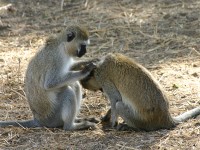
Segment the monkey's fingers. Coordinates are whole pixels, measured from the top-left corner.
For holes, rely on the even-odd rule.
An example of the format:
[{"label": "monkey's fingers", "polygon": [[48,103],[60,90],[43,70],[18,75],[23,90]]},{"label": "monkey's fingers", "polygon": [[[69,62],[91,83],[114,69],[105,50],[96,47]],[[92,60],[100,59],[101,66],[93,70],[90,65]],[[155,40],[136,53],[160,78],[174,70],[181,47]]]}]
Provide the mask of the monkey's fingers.
[{"label": "monkey's fingers", "polygon": [[88,67],[91,71],[97,68],[97,64],[94,62],[90,62],[92,63],[88,64]]},{"label": "monkey's fingers", "polygon": [[87,121],[95,123],[99,123],[100,121],[100,119],[93,117],[89,117],[91,118],[87,118],[86,117]]},{"label": "monkey's fingers", "polygon": [[100,58],[96,58],[91,61],[96,64],[96,63],[100,62],[101,59]]},{"label": "monkey's fingers", "polygon": [[96,69],[96,67],[95,63],[90,63],[86,65],[82,71],[82,73],[88,73],[89,71],[89,74],[92,70]]},{"label": "monkey's fingers", "polygon": [[85,121],[87,125],[89,128],[87,128],[93,130],[98,129],[98,128],[97,124],[89,121]]}]

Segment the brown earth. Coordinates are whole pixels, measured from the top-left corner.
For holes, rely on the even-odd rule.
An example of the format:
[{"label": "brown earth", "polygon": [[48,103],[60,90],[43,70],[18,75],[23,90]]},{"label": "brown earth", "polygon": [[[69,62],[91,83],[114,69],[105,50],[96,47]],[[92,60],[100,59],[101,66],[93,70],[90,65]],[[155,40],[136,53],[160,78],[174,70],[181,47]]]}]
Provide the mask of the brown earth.
[{"label": "brown earth", "polygon": [[[0,91],[0,120],[15,120],[30,119],[32,115],[25,97],[23,89],[24,83],[24,74],[28,63],[30,59],[44,43],[46,38],[52,33],[56,33],[71,23],[78,23],[86,25],[89,28],[91,37],[91,44],[88,48],[88,54],[84,57],[100,57],[110,52],[120,52],[135,59],[149,69],[155,77],[161,84],[169,97],[170,111],[174,116],[200,105],[200,8],[200,2],[196,0],[106,0],[108,1],[98,0],[89,1],[87,0],[65,0],[62,12],[60,7],[61,1],[45,0],[0,0]],[[12,127],[0,128],[0,149],[84,149],[88,150],[93,149],[182,149],[200,149],[200,116],[181,124],[171,130],[162,130],[151,132],[122,132],[114,130],[102,130],[102,126],[99,124],[99,129],[93,130],[68,132],[60,129],[53,129],[41,128],[31,129]],[[104,96],[99,92],[96,93],[85,90],[86,94],[81,112],[81,116],[86,116],[91,115],[99,117],[104,114],[109,107],[108,103]],[[1,9],[9,3],[13,5],[7,9]]]}]

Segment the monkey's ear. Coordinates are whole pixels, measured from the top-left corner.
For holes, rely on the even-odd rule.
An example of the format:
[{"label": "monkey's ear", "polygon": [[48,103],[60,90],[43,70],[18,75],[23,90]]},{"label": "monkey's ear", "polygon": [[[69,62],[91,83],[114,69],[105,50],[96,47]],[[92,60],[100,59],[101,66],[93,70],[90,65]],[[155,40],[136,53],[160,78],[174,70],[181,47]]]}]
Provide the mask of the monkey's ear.
[{"label": "monkey's ear", "polygon": [[71,42],[75,37],[75,36],[74,32],[69,32],[71,33],[67,33],[67,42]]}]

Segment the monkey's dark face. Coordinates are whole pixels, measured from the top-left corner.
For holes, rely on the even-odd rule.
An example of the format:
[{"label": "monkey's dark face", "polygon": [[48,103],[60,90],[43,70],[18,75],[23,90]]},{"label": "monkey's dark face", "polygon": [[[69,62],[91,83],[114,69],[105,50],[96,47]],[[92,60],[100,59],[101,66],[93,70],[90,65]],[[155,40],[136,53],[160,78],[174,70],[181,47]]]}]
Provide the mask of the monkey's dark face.
[{"label": "monkey's dark face", "polygon": [[85,41],[80,44],[77,52],[77,57],[82,57],[86,52],[86,48],[89,43],[90,45],[90,40],[89,39]]},{"label": "monkey's dark face", "polygon": [[[83,57],[81,56],[85,55],[86,51],[86,47],[90,42],[90,40],[88,38],[88,34],[86,34],[85,32],[81,31],[80,31],[77,29],[79,32],[75,31],[69,31],[66,36],[67,36],[67,40],[66,38],[68,45],[67,43],[67,47],[66,49],[68,54],[74,57],[74,56],[79,57]],[[83,34],[84,32],[85,34]]]},{"label": "monkey's dark face", "polygon": [[86,52],[86,45],[84,44],[80,44],[80,48],[77,52],[77,56],[80,57],[82,57]]},{"label": "monkey's dark face", "polygon": [[85,54],[87,50],[86,49],[87,45],[86,42],[81,41],[83,42],[78,41],[80,42],[78,42],[75,40],[73,41],[68,44],[66,50],[68,51],[66,51],[70,56],[75,57],[82,57],[84,54],[85,56]]},{"label": "monkey's dark face", "polygon": [[102,92],[102,88],[97,81],[94,75],[94,71],[93,71],[89,74],[91,75],[89,75],[85,78],[80,81],[80,82],[83,87],[84,88],[92,91],[96,91],[101,90]]}]

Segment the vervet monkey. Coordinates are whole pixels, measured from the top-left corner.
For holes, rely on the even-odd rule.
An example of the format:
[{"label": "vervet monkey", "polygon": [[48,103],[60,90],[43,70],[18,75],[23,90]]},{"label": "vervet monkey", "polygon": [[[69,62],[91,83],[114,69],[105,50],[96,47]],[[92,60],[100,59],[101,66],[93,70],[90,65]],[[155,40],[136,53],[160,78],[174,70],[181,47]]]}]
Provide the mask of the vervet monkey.
[{"label": "vervet monkey", "polygon": [[[104,119],[108,120],[111,112],[111,119],[112,126],[120,130],[128,129],[149,131],[161,129],[169,129],[175,127],[179,123],[185,121],[190,118],[194,117],[200,114],[200,107],[191,110],[176,117],[171,117],[169,110],[168,100],[161,87],[148,70],[133,60],[121,54],[108,54],[97,64],[97,68],[92,71],[90,75],[81,81],[84,88],[95,91],[101,89],[109,99],[111,104],[111,111],[109,110],[107,114]],[[118,121],[118,116],[122,117],[126,124],[119,124],[117,127]]]},{"label": "vervet monkey", "polygon": [[33,127],[63,127],[64,130],[76,130],[90,128],[95,128],[95,121],[91,122],[83,119],[78,119],[76,118],[79,112],[81,104],[82,98],[82,93],[80,84],[79,80],[89,75],[90,71],[94,69],[95,65],[91,63],[81,70],[75,71],[70,70],[71,66],[76,63],[74,57],[82,57],[86,52],[86,47],[89,42],[89,38],[88,31],[82,27],[75,25],[73,25],[68,27],[61,33],[59,35],[50,37],[46,42],[45,46],[33,57],[29,64],[26,72],[25,83],[25,92],[31,109],[33,114],[34,119],[25,121],[0,121],[0,127],[4,127],[10,125],[14,126]]}]

